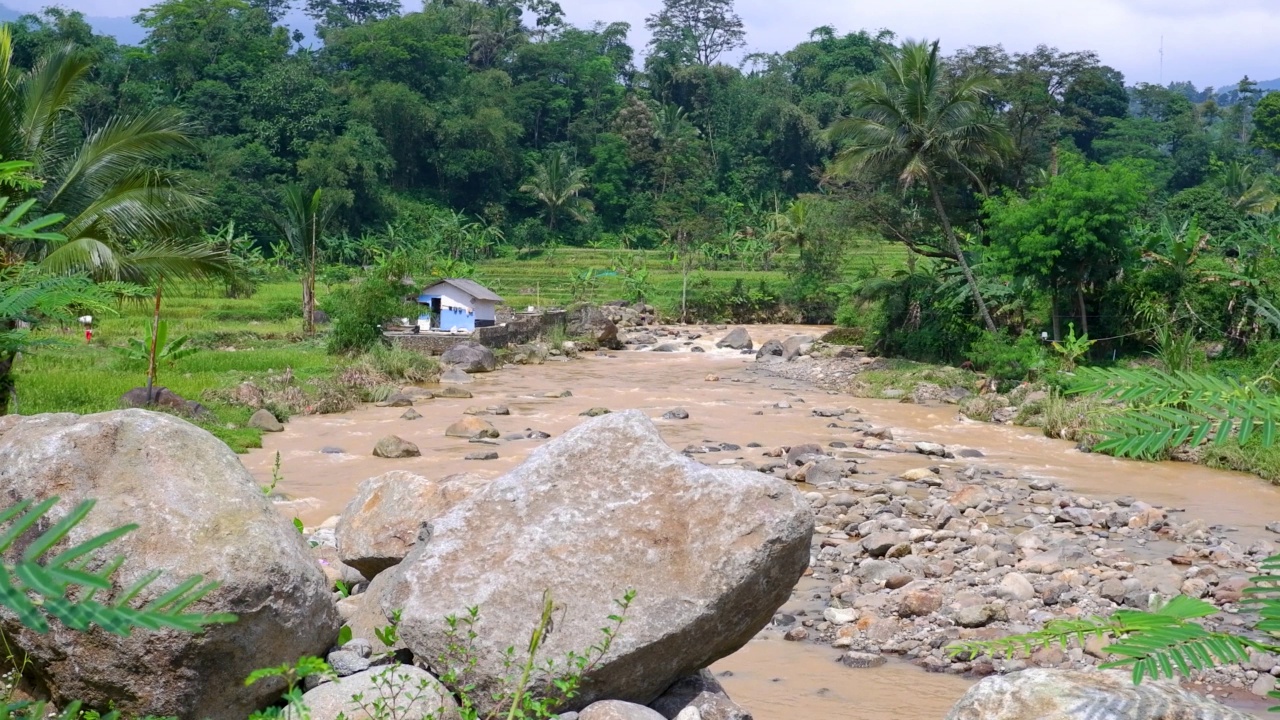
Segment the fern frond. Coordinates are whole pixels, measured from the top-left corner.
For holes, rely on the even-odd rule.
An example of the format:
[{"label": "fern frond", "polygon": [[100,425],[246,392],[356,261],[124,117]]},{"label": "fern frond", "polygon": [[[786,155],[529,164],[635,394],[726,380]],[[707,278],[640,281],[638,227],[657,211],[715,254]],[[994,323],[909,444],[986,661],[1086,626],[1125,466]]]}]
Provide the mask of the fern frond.
[{"label": "fern frond", "polygon": [[[95,625],[117,635],[128,635],[133,628],[158,629],[169,628],[187,632],[198,632],[207,625],[235,621],[233,615],[190,613],[185,610],[219,585],[194,575],[140,608],[129,605],[133,599],[159,577],[159,573],[148,574],[113,603],[100,603],[93,598],[98,591],[112,591],[113,577],[123,562],[123,557],[108,561],[100,570],[90,571],[85,567],[97,551],[137,528],[127,525],[98,535],[49,557],[50,553],[82,522],[95,505],[93,500],[84,501],[56,523],[46,517],[59,501],[54,497],[37,504],[27,500],[0,512],[0,555],[15,547],[26,547],[16,561],[0,561],[0,605],[13,612],[24,626],[38,633],[48,632],[50,619],[73,629],[84,631]],[[37,535],[36,527],[49,526]]]}]

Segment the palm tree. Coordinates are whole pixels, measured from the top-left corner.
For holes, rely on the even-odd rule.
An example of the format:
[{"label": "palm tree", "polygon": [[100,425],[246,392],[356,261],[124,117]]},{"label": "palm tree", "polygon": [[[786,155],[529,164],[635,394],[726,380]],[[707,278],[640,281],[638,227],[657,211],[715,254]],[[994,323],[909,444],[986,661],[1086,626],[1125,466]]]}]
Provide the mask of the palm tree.
[{"label": "palm tree", "polygon": [[300,186],[290,185],[285,188],[283,196],[283,211],[271,214],[270,218],[297,256],[305,259],[306,267],[303,284],[303,295],[304,333],[309,335],[315,332],[315,285],[318,242],[335,217],[335,206],[324,202],[321,188],[308,195]]},{"label": "palm tree", "polygon": [[927,187],[952,253],[962,270],[986,327],[994,333],[995,326],[945,209],[939,189],[942,178],[953,171],[984,189],[972,166],[984,162],[999,162],[1010,145],[1008,134],[984,111],[982,101],[990,93],[993,80],[981,74],[949,75],[939,56],[939,43],[907,41],[898,52],[886,53],[882,74],[855,79],[850,89],[851,114],[832,125],[831,138],[846,145],[837,154],[832,173],[847,176],[861,170],[894,173],[904,189],[921,182]]},{"label": "palm tree", "polygon": [[582,168],[572,167],[567,154],[561,151],[552,151],[547,153],[543,162],[536,165],[534,175],[519,190],[531,195],[543,205],[550,231],[555,231],[558,217],[563,213],[580,222],[585,221],[586,217],[594,208],[591,202],[579,195],[586,187],[586,173]]},{"label": "palm tree", "polygon": [[181,237],[188,222],[205,203],[185,187],[180,174],[164,167],[171,152],[193,149],[185,125],[178,114],[163,109],[135,117],[114,116],[98,128],[80,128],[73,114],[73,102],[85,86],[90,68],[88,55],[69,43],[44,57],[28,72],[13,67],[12,39],[7,26],[0,26],[0,158],[29,162],[36,183],[29,193],[41,213],[64,216],[59,240],[7,238],[3,249],[8,259],[39,261],[46,270],[60,274],[87,272],[99,277],[124,278],[187,274],[197,256],[167,239],[157,245],[154,240]]}]

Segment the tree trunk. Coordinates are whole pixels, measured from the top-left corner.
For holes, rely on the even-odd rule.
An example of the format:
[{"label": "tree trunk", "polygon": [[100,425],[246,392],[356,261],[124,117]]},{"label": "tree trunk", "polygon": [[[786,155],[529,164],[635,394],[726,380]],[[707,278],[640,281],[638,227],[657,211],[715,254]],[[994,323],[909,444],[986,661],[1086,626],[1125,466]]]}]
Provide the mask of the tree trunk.
[{"label": "tree trunk", "polygon": [[687,323],[687,291],[689,268],[690,263],[686,259],[682,261],[682,285],[681,308],[681,323]]},{"label": "tree trunk", "polygon": [[1059,307],[1059,291],[1056,284],[1053,289],[1051,305],[1053,342],[1061,342],[1060,316],[1058,311]]},{"label": "tree trunk", "polygon": [[317,239],[316,214],[313,210],[311,222],[311,237],[309,266],[303,289],[304,317],[304,334],[309,336],[315,333],[314,315],[315,311],[315,288]]},{"label": "tree trunk", "polygon": [[8,413],[15,385],[15,381],[12,374],[13,366],[16,361],[17,352],[8,352],[0,355],[0,417]]},{"label": "tree trunk", "polygon": [[942,204],[941,198],[934,180],[930,175],[927,181],[934,204],[953,254],[958,262],[975,301],[987,330],[993,333],[997,330],[996,326],[983,299],[975,277],[969,266]]},{"label": "tree trunk", "polygon": [[163,275],[157,281],[154,299],[154,306],[151,333],[151,341],[149,351],[147,376],[146,380],[147,398],[147,405],[154,403],[154,389],[157,376],[157,363],[159,336],[159,328],[161,308]]},{"label": "tree trunk", "polygon": [[1055,139],[1051,146],[1050,167],[1050,175],[1054,177],[1058,176],[1059,172],[1059,148],[1058,143]]},{"label": "tree trunk", "polygon": [[1088,326],[1087,314],[1083,290],[1083,283],[1077,284],[1077,297],[1078,309],[1081,321],[1082,335],[1087,335],[1089,331]]}]

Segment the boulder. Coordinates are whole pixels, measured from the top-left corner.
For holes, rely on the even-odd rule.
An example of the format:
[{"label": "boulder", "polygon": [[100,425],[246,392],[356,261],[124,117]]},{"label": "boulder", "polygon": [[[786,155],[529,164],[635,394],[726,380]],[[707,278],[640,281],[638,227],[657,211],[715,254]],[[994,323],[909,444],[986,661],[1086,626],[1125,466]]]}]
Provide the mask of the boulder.
[{"label": "boulder", "polygon": [[469,399],[473,397],[471,391],[454,386],[447,386],[436,392],[434,397],[452,399]]},{"label": "boulder", "polygon": [[481,633],[474,647],[476,691],[484,713],[494,708],[486,698],[508,672],[503,650],[537,624],[542,610],[542,589],[563,606],[541,652],[551,658],[598,644],[602,622],[617,611],[616,602],[630,586],[636,597],[609,652],[584,675],[581,693],[566,709],[579,709],[603,698],[648,704],[676,681],[737,650],[768,623],[808,565],[814,515],[801,495],[779,479],[743,470],[705,467],[671,450],[643,412],[630,411],[606,415],[585,423],[533,452],[525,463],[433,521],[431,539],[419,543],[399,566],[377,578],[376,599],[384,618],[401,609],[400,638],[418,657],[439,657],[451,641],[444,618],[479,605]]},{"label": "boulder", "polygon": [[129,716],[151,715],[240,720],[279,694],[283,685],[266,681],[247,688],[243,680],[253,669],[293,661],[301,655],[323,655],[336,637],[339,620],[328,583],[301,534],[275,508],[235,454],[212,434],[171,415],[135,409],[82,416],[63,414],[0,418],[0,508],[25,499],[41,501],[57,494],[62,500],[49,517],[58,520],[84,499],[97,499],[97,507],[67,537],[74,544],[132,521],[139,528],[112,543],[104,552],[128,558],[116,576],[117,587],[127,587],[154,570],[164,574],[131,603],[136,606],[159,596],[193,574],[221,584],[188,611],[235,613],[237,623],[210,626],[201,634],[138,630],[123,638],[95,628],[82,634],[56,624],[43,636],[22,628],[11,613],[0,611],[0,630],[31,662],[32,674],[60,707],[77,698],[97,707],[112,706]]},{"label": "boulder", "polygon": [[[307,707],[309,720],[372,720],[384,718],[436,718],[450,720],[457,717],[458,707],[451,694],[429,673],[412,665],[387,665],[368,669],[332,682],[322,684],[303,694],[302,703]],[[371,708],[380,701],[387,707],[384,713],[371,714],[364,708]],[[288,720],[298,720],[304,715],[288,709],[283,716]],[[355,695],[361,696],[361,703],[353,700]]]},{"label": "boulder", "polygon": [[482,373],[494,371],[498,365],[496,357],[491,349],[474,341],[466,341],[457,344],[445,351],[440,357],[440,361],[446,365],[454,367],[468,373]]},{"label": "boulder", "polygon": [[680,420],[689,419],[689,412],[683,408],[675,408],[664,413],[661,418],[671,420]]},{"label": "boulder", "polygon": [[789,337],[782,343],[783,349],[782,355],[784,360],[790,361],[803,354],[807,354],[807,349],[815,340],[814,336],[805,334],[807,335],[797,335]]},{"label": "boulder", "polygon": [[474,475],[462,474],[433,480],[405,471],[398,470],[365,480],[357,488],[355,497],[344,508],[335,531],[339,559],[370,579],[401,561],[417,541],[425,525],[472,494],[487,481]]},{"label": "boulder", "polygon": [[400,417],[401,419],[410,421],[420,419],[422,418],[422,415],[412,408],[408,408]]},{"label": "boulder", "polygon": [[393,459],[398,458],[417,457],[421,454],[419,448],[414,444],[395,435],[389,435],[382,438],[377,442],[372,454],[376,457]]},{"label": "boulder", "polygon": [[727,694],[710,670],[704,669],[699,672],[685,677],[677,681],[649,705],[667,720],[673,720],[688,708],[696,709],[700,720],[751,720],[751,714],[735,703]]},{"label": "boulder", "polygon": [[566,309],[566,334],[572,337],[592,339],[600,348],[619,350],[623,348],[623,344],[619,338],[617,326],[605,314],[600,308],[589,304],[577,304]]},{"label": "boulder", "polygon": [[666,720],[663,716],[654,710],[645,706],[617,700],[603,700],[595,702],[583,709],[579,715],[577,720]]},{"label": "boulder", "polygon": [[782,358],[785,352],[785,348],[781,342],[771,339],[763,344],[756,353],[756,360],[770,358]]},{"label": "boulder", "polygon": [[384,401],[376,404],[379,407],[405,408],[413,407],[414,403],[413,398],[406,394],[402,393],[393,393]]},{"label": "boulder", "polygon": [[264,409],[259,409],[253,413],[246,425],[251,428],[273,433],[283,431],[284,427],[276,417],[268,410]]},{"label": "boulder", "polygon": [[750,350],[754,347],[752,339],[745,327],[737,327],[716,343],[716,348],[726,348],[738,350]]},{"label": "boulder", "polygon": [[946,720],[1092,720],[1096,719],[1155,720],[1255,720],[1251,716],[1180,688],[1174,683],[1145,681],[1138,686],[1133,683],[1131,673],[1119,671],[1084,672],[1036,668],[985,678],[972,687],[948,713]]},{"label": "boulder", "polygon": [[593,407],[578,414],[581,416],[593,418],[612,413],[612,411],[607,408],[601,407]]},{"label": "boulder", "polygon": [[212,412],[198,402],[185,399],[164,387],[154,387],[149,399],[146,387],[138,387],[130,390],[120,397],[120,406],[124,408],[156,408],[166,410],[196,419],[207,420],[216,419]]},{"label": "boulder", "polygon": [[[460,368],[452,367],[441,373],[439,381],[442,383],[465,384],[473,382],[473,378],[465,371]],[[452,397],[441,393],[437,397]]]},{"label": "boulder", "polygon": [[468,438],[498,438],[499,434],[496,428],[490,423],[476,416],[469,415],[448,426],[445,431],[446,437]]}]

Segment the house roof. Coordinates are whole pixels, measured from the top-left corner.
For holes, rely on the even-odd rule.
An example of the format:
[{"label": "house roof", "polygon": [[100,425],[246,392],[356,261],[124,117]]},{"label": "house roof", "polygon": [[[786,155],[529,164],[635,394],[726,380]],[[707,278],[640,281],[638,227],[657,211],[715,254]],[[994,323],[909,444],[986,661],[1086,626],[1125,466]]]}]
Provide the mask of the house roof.
[{"label": "house roof", "polygon": [[437,286],[443,284],[448,284],[466,293],[474,299],[498,302],[502,302],[503,298],[487,288],[472,280],[468,279],[449,278],[438,281],[424,290],[424,293]]}]

